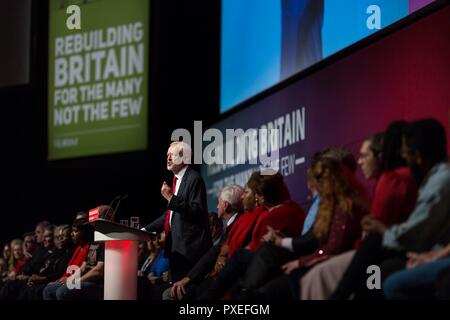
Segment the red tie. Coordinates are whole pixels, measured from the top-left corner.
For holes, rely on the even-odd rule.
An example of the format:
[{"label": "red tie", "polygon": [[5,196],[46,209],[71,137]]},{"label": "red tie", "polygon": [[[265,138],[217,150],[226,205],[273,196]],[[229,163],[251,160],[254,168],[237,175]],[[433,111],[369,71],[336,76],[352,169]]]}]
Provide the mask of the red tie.
[{"label": "red tie", "polygon": [[[167,236],[170,230],[170,215],[171,209],[167,210],[165,222],[164,227],[164,231]],[[175,193],[176,188],[177,178],[178,177],[174,176],[172,187],[172,192]]]}]

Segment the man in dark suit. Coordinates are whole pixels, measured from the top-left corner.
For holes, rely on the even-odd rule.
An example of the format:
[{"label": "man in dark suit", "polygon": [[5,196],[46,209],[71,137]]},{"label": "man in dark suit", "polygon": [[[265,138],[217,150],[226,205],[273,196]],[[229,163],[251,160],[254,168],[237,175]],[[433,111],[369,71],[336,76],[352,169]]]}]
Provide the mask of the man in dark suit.
[{"label": "man in dark suit", "polygon": [[243,210],[242,200],[243,188],[238,185],[229,185],[222,189],[218,196],[217,215],[224,223],[224,231],[217,244],[210,248],[206,254],[201,257],[191,270],[187,274],[184,278],[177,282],[162,295],[165,300],[176,299],[180,300],[184,298],[189,300],[195,298],[197,291],[204,285],[208,285],[207,275],[214,271],[217,260],[221,252],[222,245],[228,237],[228,233],[231,228],[238,219]]},{"label": "man in dark suit", "polygon": [[191,163],[191,149],[189,145],[183,142],[173,142],[170,146],[167,153],[167,169],[174,173],[174,179],[171,189],[164,180],[161,190],[161,194],[168,202],[167,211],[154,221],[144,228],[148,232],[154,231],[159,232],[164,230],[166,234],[166,248],[165,252],[170,261],[171,279],[172,282],[176,282],[186,275],[186,274],[199,258],[203,256],[208,249],[212,246],[212,241],[208,221],[208,215],[206,201],[206,190],[204,182],[201,176],[188,165]]}]

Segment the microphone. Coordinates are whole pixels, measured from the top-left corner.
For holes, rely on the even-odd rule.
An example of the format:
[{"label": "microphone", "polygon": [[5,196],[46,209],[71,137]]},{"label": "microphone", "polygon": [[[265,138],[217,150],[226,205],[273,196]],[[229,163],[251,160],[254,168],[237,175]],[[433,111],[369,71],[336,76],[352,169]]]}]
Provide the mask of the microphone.
[{"label": "microphone", "polygon": [[129,196],[127,195],[123,195],[125,196],[119,196],[114,199],[118,199],[116,205],[115,209],[114,210],[110,219],[108,220],[113,221],[115,215],[119,206],[121,200],[125,199]]},{"label": "microphone", "polygon": [[120,196],[116,196],[110,203],[108,207],[108,209],[106,213],[105,214],[105,219],[111,221],[112,215],[111,217],[109,216],[111,209],[112,211],[113,203],[120,198],[122,197],[119,195]]}]

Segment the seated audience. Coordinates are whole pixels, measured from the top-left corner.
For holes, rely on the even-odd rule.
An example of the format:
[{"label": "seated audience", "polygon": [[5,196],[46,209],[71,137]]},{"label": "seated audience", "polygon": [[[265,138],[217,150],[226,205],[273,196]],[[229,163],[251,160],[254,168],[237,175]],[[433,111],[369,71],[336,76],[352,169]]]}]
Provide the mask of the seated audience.
[{"label": "seated audience", "polygon": [[[12,299],[23,300],[29,299],[36,300],[42,300],[42,291],[46,284],[59,278],[65,271],[73,250],[72,242],[70,240],[70,225],[66,225],[54,228],[55,231],[53,235],[51,229],[46,229],[44,233],[44,246],[48,247],[51,253],[45,261],[38,273],[30,276],[24,276],[18,280],[8,282],[0,292],[0,299],[5,299],[14,300]],[[55,239],[58,238],[57,246],[53,249],[53,239]]]},{"label": "seated audience", "polygon": [[425,119],[413,122],[407,126],[403,135],[402,148],[402,155],[406,160],[420,188],[414,210],[405,222],[388,227],[378,219],[371,217],[364,219],[363,228],[368,234],[361,244],[331,297],[333,299],[347,299],[354,293],[363,295],[367,292],[366,281],[366,272],[368,265],[380,265],[383,281],[389,274],[402,269],[406,266],[407,259],[406,252],[411,251],[422,253],[448,243],[448,236],[450,232],[450,217],[448,213],[450,209],[450,168],[448,163],[446,135],[444,129],[440,123],[432,119]]},{"label": "seated audience", "polygon": [[[311,230],[303,236],[286,242],[285,246],[291,250],[298,258],[285,264],[280,268],[284,271],[284,275],[279,276],[272,280],[266,277],[265,281],[271,280],[267,283],[260,283],[259,288],[256,281],[248,281],[247,283],[253,282],[253,288],[244,283],[246,297],[258,297],[271,300],[290,299],[298,298],[299,292],[298,284],[301,277],[315,265],[322,262],[333,255],[339,254],[351,248],[360,234],[360,219],[369,212],[370,201],[365,189],[358,183],[352,173],[338,160],[328,157],[323,157],[317,161],[312,169],[312,173],[317,183],[317,188],[321,199],[317,215]],[[283,240],[275,230],[270,230],[265,240],[281,247]],[[258,264],[258,260],[255,260],[246,273],[251,277]]]},{"label": "seated audience", "polygon": [[155,238],[147,241],[149,252],[148,257],[138,272],[138,299],[143,300],[161,300],[162,291],[169,287],[168,281],[169,279],[169,260],[164,255],[165,235],[164,231]]},{"label": "seated audience", "polygon": [[35,237],[37,245],[39,246],[43,243],[44,239],[44,235],[45,229],[51,228],[53,226],[47,221],[42,221],[38,223],[35,228]]},{"label": "seated audience", "polygon": [[[371,209],[371,215],[390,225],[404,221],[413,209],[417,193],[417,188],[415,180],[401,155],[402,134],[406,124],[405,122],[394,122],[388,127],[383,135],[375,135],[363,142],[358,162],[365,178],[378,180],[376,186]],[[302,300],[310,299],[319,300],[328,299],[354,256],[356,250],[351,250],[328,260],[316,266],[302,277],[300,287]],[[359,247],[360,240],[354,246]]]},{"label": "seated audience", "polygon": [[16,278],[18,280],[26,280],[33,274],[37,274],[44,264],[47,258],[52,255],[55,247],[54,242],[54,226],[45,224],[44,232],[40,233],[39,232],[41,240],[40,245],[35,251],[35,252],[31,258],[27,260],[26,264],[25,264]]},{"label": "seated audience", "polygon": [[25,264],[28,259],[24,254],[23,251],[23,247],[22,240],[20,239],[15,239],[11,241],[11,250],[12,252],[9,263],[9,279],[14,280],[17,274],[21,271]]},{"label": "seated audience", "polygon": [[4,263],[5,263],[5,269],[0,275],[0,290],[3,285],[3,283],[7,281],[8,280],[9,268],[9,263],[11,255],[11,250],[10,243],[6,243],[3,247],[2,255]]},{"label": "seated audience", "polygon": [[262,175],[260,184],[256,190],[256,198],[258,203],[264,206],[267,210],[259,216],[252,233],[252,238],[249,244],[243,249],[239,249],[232,255],[227,263],[218,274],[216,280],[197,298],[203,300],[220,299],[225,293],[229,289],[234,286],[242,274],[246,269],[253,255],[253,252],[262,244],[262,238],[267,231],[268,227],[274,228],[289,236],[295,236],[303,227],[303,223],[306,215],[303,209],[290,199],[290,195],[284,182],[283,176],[279,173],[271,175]]},{"label": "seated audience", "polygon": [[23,251],[24,255],[28,258],[31,258],[33,254],[37,247],[33,232],[29,232],[31,233],[27,233],[24,235],[23,246]]},{"label": "seated audience", "polygon": [[43,291],[43,296],[44,300],[67,300],[84,299],[88,300],[93,299],[103,299],[103,293],[104,254],[104,244],[93,242],[93,235],[94,231],[92,225],[88,223],[86,219],[80,219],[75,221],[72,227],[72,238],[76,245],[78,245],[69,262],[67,267],[79,267],[81,276],[79,280],[80,288],[76,290],[71,290],[67,285],[67,280],[73,280],[71,276],[67,271],[62,277],[55,281],[48,284]]},{"label": "seated audience", "polygon": [[[247,271],[243,274],[240,285],[246,290],[253,290],[259,287],[269,279],[271,279],[281,273],[281,266],[285,263],[299,257],[290,250],[267,243],[257,250]],[[322,151],[315,154],[310,163],[307,172],[307,180],[312,192],[317,191],[317,182],[313,174],[312,168],[317,164],[319,160],[325,157],[338,160],[352,172],[356,169],[356,160],[350,152],[344,149],[338,148],[327,148]],[[320,202],[316,205],[312,204],[308,212],[307,220],[311,218],[315,219]],[[310,227],[307,228],[303,227],[302,231],[297,233],[299,239],[310,231]]]}]

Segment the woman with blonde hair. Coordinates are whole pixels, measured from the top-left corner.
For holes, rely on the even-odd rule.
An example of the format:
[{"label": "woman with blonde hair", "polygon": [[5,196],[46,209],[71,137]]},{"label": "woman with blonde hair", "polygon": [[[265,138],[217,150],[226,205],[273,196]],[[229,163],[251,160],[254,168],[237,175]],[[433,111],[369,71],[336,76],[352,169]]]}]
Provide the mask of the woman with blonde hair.
[{"label": "woman with blonde hair", "polygon": [[[334,255],[339,254],[352,248],[361,231],[360,221],[363,216],[369,212],[370,204],[369,197],[366,191],[357,181],[353,174],[339,160],[329,157],[321,157],[313,166],[310,173],[317,183],[317,190],[320,196],[320,200],[318,212],[312,228],[305,235],[294,238],[283,238],[275,229],[265,236],[265,240],[277,246],[281,246],[290,250],[297,259],[291,261],[281,266],[281,270],[273,270],[273,275],[285,273],[258,287],[246,287],[245,297],[277,300],[299,298],[299,281],[303,275],[315,265]],[[258,261],[254,262],[253,268],[258,267]],[[247,270],[247,274],[252,271],[252,266]]]},{"label": "woman with blonde hair", "polygon": [[16,274],[19,273],[22,268],[25,264],[27,260],[27,259],[23,252],[23,244],[21,239],[15,239],[11,241],[11,254],[8,266],[10,274],[9,277],[14,280]]}]

